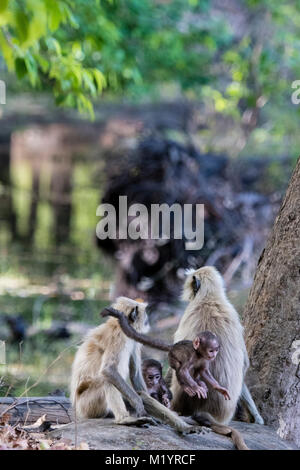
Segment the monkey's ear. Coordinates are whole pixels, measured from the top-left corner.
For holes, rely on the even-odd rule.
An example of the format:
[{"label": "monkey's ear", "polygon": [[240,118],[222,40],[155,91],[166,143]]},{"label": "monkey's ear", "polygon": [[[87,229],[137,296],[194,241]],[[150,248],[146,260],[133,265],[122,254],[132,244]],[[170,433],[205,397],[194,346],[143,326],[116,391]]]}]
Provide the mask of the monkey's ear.
[{"label": "monkey's ear", "polygon": [[138,306],[135,306],[131,311],[128,317],[130,322],[133,323],[134,323],[137,318],[138,314]]},{"label": "monkey's ear", "polygon": [[199,336],[196,336],[193,341],[193,346],[195,350],[198,350],[199,346],[200,346],[201,340]]}]

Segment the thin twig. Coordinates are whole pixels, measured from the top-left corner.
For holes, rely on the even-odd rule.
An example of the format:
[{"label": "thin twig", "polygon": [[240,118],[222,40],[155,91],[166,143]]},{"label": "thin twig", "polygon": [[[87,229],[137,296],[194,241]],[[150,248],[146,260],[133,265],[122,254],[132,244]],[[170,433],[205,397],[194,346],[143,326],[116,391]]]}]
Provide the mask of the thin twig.
[{"label": "thin twig", "polygon": [[[24,425],[26,425],[26,424],[30,411],[28,400],[28,396],[26,393],[27,403],[26,401],[27,409],[27,413],[25,419]],[[30,375],[27,379],[25,386],[25,390],[26,390],[30,377]]]}]

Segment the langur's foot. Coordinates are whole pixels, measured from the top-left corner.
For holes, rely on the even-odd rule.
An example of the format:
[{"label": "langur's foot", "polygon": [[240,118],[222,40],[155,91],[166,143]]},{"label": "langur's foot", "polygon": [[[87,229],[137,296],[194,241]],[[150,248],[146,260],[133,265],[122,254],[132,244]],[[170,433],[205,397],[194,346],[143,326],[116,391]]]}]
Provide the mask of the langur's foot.
[{"label": "langur's foot", "polygon": [[125,418],[115,423],[117,424],[131,426],[140,426],[151,425],[155,426],[158,424],[157,423],[151,416],[133,417],[130,416]]}]

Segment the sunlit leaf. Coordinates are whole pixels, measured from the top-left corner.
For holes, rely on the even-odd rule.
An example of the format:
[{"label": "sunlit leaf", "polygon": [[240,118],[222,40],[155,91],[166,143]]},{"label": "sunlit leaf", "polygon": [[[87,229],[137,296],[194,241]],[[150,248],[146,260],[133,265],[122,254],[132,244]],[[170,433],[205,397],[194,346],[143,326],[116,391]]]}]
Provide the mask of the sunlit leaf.
[{"label": "sunlit leaf", "polygon": [[97,69],[93,69],[93,73],[94,77],[95,80],[97,85],[98,91],[102,91],[102,90],[106,85],[106,81],[105,77],[101,71]]}]

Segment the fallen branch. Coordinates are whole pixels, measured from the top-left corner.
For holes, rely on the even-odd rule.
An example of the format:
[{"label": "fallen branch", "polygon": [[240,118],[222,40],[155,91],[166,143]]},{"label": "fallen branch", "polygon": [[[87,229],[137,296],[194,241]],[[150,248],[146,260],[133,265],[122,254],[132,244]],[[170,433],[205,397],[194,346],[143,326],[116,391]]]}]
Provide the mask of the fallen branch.
[{"label": "fallen branch", "polygon": [[67,424],[74,420],[73,412],[71,408],[71,404],[68,398],[59,396],[55,397],[49,396],[44,397],[25,397],[27,398],[0,397],[0,415],[4,414],[8,415],[9,424],[24,423],[35,423],[39,417],[46,414],[46,421],[57,424]]}]

